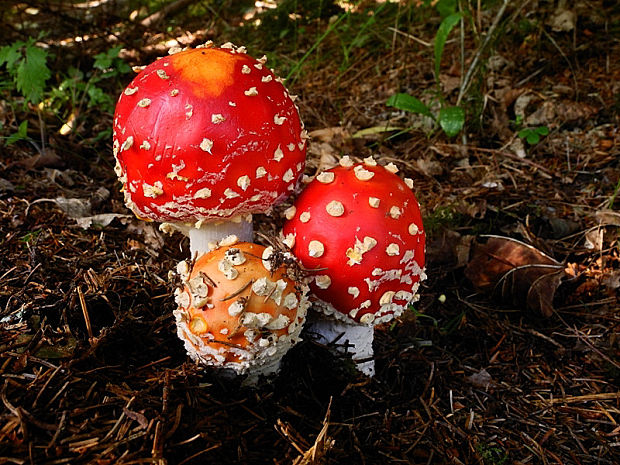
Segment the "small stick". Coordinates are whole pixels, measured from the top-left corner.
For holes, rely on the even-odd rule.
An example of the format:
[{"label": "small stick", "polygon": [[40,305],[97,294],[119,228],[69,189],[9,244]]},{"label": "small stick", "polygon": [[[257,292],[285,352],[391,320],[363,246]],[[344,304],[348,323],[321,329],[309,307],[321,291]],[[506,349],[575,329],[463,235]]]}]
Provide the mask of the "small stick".
[{"label": "small stick", "polygon": [[113,434],[117,431],[120,426],[121,422],[123,421],[126,416],[125,410],[128,410],[131,405],[135,399],[135,396],[132,396],[129,400],[125,406],[125,407],[117,420],[113,426],[104,437],[101,442],[105,442],[105,441],[113,436]]},{"label": "small stick", "polygon": [[163,439],[165,435],[164,430],[168,408],[170,388],[170,371],[166,370],[164,377],[164,383],[162,395],[162,400],[161,419],[157,421],[155,431],[151,453],[153,459],[157,459],[159,464],[163,456]]},{"label": "small stick", "polygon": [[253,284],[254,281],[251,279],[243,286],[239,289],[228,296],[222,299],[219,300],[222,301],[226,301],[231,299],[239,295],[245,291],[249,286]]},{"label": "small stick", "polygon": [[77,290],[81,308],[85,322],[90,344],[93,345],[93,340],[94,338],[90,319],[84,296],[81,287],[78,287]]},{"label": "small stick", "polygon": [[199,276],[200,276],[207,280],[210,285],[215,288],[217,288],[217,284],[213,281],[213,279],[208,276],[205,272],[201,271],[199,272]]},{"label": "small stick", "polygon": [[388,29],[396,34],[397,34],[401,35],[422,45],[426,47],[428,47],[432,46],[432,44],[417,37],[413,35],[399,30],[393,27],[388,27]]}]

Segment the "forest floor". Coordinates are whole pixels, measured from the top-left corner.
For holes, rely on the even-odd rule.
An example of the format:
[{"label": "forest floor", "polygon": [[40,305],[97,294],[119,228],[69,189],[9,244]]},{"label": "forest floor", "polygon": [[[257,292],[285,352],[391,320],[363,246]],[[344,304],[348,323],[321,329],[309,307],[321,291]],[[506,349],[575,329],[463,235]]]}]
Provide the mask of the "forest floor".
[{"label": "forest floor", "polygon": [[[38,42],[47,45],[51,74],[42,104],[29,106],[11,85],[0,86],[0,135],[8,137],[27,119],[27,137],[0,149],[0,464],[179,464],[381,464],[615,464],[620,463],[620,197],[616,197],[620,186],[620,10],[614,1],[577,1],[570,11],[557,8],[553,2],[515,2],[504,13],[492,41],[478,54],[502,2],[484,11],[474,1],[462,38],[457,25],[446,43],[437,81],[434,74],[433,43],[441,17],[431,6],[369,1],[348,9],[326,2],[253,2],[178,2],[157,17],[145,7],[129,20],[128,2],[103,2],[87,11],[71,4],[30,1],[2,11],[4,45],[48,31]],[[307,173],[333,165],[343,154],[397,164],[400,175],[413,178],[425,220],[428,280],[422,286],[420,300],[395,322],[375,329],[376,375],[371,379],[356,371],[349,358],[307,338],[287,354],[277,379],[251,390],[192,364],[175,332],[173,286],[167,275],[189,252],[186,238],[161,235],[156,225],[137,220],[124,205],[114,170],[110,133],[114,100],[131,78],[118,61],[110,60],[116,71],[107,81],[92,81],[94,56],[120,44],[122,63],[145,65],[174,45],[193,46],[207,41],[243,43],[254,57],[265,53],[299,99],[300,112],[310,134]],[[450,139],[429,119],[385,105],[396,92],[417,96],[437,112],[440,98],[455,105],[462,80],[477,55],[480,65],[460,103],[467,115],[465,130]],[[275,234],[284,204],[272,216],[256,216],[260,232]],[[82,78],[64,81],[71,66],[82,72]]]}]

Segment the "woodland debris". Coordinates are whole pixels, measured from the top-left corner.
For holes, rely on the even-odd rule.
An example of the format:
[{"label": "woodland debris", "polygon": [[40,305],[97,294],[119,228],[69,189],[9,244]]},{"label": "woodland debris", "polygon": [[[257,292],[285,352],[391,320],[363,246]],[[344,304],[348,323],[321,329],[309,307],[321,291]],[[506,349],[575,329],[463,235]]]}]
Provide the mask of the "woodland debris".
[{"label": "woodland debris", "polygon": [[472,258],[465,270],[465,274],[468,278],[478,289],[498,295],[503,301],[525,306],[532,310],[540,312],[543,316],[548,317],[554,313],[553,300],[556,290],[566,276],[565,266],[532,246],[508,237],[490,236],[481,236],[488,241],[484,243],[479,242],[474,245]]}]

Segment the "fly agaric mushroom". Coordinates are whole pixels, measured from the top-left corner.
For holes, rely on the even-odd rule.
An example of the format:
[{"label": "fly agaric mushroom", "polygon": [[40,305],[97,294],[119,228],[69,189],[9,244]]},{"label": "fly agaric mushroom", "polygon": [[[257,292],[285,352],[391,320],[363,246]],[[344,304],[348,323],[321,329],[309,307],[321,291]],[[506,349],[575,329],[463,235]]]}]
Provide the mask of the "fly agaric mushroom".
[{"label": "fly agaric mushroom", "polygon": [[[320,310],[338,319],[339,323],[320,320],[313,324],[313,330],[328,339],[344,332],[346,337],[354,346],[354,359],[368,359],[372,354],[373,326],[390,320],[400,315],[409,303],[418,299],[417,291],[420,281],[425,279],[425,239],[419,207],[412,190],[413,182],[409,179],[402,180],[396,175],[397,169],[392,163],[382,168],[371,158],[365,159],[363,164],[354,164],[349,157],[343,157],[337,167],[321,172],[304,189],[293,206],[287,212],[287,221],[283,228],[284,241],[307,270],[318,269],[310,286],[314,295],[320,299],[317,303]],[[371,376],[374,372],[374,362],[361,363],[360,369]]]},{"label": "fly agaric mushroom", "polygon": [[184,342],[190,357],[201,364],[231,369],[238,374],[249,374],[250,383],[255,383],[260,375],[268,375],[277,371],[282,357],[290,348],[300,340],[299,335],[306,316],[308,286],[297,282],[291,278],[292,271],[282,264],[282,257],[270,247],[266,248],[252,243],[238,242],[234,235],[221,240],[219,247],[199,257],[192,266],[184,260],[176,267],[184,286],[177,289],[175,295],[178,309],[174,311],[178,335]]},{"label": "fly agaric mushroom", "polygon": [[305,163],[306,135],[293,99],[277,77],[265,65],[266,57],[257,60],[247,55],[244,48],[228,44],[216,49],[209,43],[202,47],[176,52],[145,67],[126,88],[118,100],[114,118],[113,150],[117,162],[115,170],[122,183],[127,206],[140,218],[163,222],[189,235],[191,252],[208,250],[208,244],[234,233],[244,240],[252,240],[251,213],[267,213],[272,206],[294,190]]}]

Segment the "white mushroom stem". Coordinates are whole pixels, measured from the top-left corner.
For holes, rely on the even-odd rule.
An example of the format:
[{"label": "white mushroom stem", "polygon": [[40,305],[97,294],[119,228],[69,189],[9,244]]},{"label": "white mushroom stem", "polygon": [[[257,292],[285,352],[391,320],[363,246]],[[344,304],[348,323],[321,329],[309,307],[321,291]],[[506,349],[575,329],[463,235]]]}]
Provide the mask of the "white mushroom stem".
[{"label": "white mushroom stem", "polygon": [[217,243],[227,236],[236,236],[240,242],[252,242],[253,236],[253,226],[251,220],[247,222],[245,217],[238,216],[229,221],[221,221],[204,223],[197,228],[190,228],[188,234],[190,241],[190,251],[192,258],[211,250],[213,244]]},{"label": "white mushroom stem", "polygon": [[236,236],[237,240],[241,242],[253,242],[253,227],[251,219],[251,215],[235,216],[229,220],[204,222],[195,225],[168,223],[161,223],[160,230],[167,233],[171,233],[176,229],[190,238],[190,256],[195,257],[210,251],[214,245],[229,236]]},{"label": "white mushroom stem", "polygon": [[[262,379],[268,382],[274,381],[272,375],[278,373],[281,367],[282,359],[290,347],[285,344],[277,345],[277,352],[269,358],[255,363],[250,369],[245,370],[245,368],[240,370],[231,367],[221,368],[218,373],[223,379],[232,380],[236,378],[241,374],[246,376],[241,383],[242,386],[250,387],[257,386]],[[186,342],[185,346],[192,359],[200,361],[200,356],[195,354],[199,349]],[[179,337],[185,341],[187,336],[182,332],[178,331]]]},{"label": "white mushroom stem", "polygon": [[[372,377],[375,373],[375,363],[373,357],[374,326],[369,325],[355,324],[317,314],[308,317],[305,330],[310,337],[314,337],[316,341],[326,345],[334,343],[337,349],[352,354],[352,359],[356,364],[357,369],[368,376]],[[325,305],[332,306],[321,301],[321,306]]]}]

